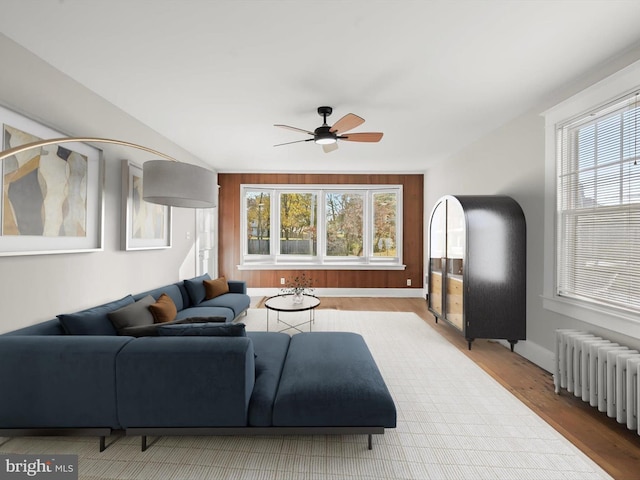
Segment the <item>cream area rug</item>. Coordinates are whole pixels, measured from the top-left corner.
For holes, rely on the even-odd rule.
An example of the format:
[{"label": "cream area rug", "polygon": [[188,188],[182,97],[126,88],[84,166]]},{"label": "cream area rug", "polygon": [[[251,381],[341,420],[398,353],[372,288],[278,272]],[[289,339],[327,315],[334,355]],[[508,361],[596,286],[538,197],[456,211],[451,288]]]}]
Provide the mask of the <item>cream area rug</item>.
[{"label": "cream area rug", "polygon": [[[96,438],[70,437],[30,437],[10,439],[0,446],[2,453],[79,454],[79,479],[166,479],[347,480],[402,479],[501,480],[550,479],[601,480],[612,478],[563,437],[413,313],[364,312],[316,310],[313,331],[352,331],[363,335],[395,400],[398,412],[398,426],[382,435],[374,435],[373,450],[368,451],[366,436],[317,436],[159,437],[146,452],[140,452],[140,437],[126,437],[108,440],[109,447],[100,454]],[[240,319],[251,330],[267,330],[267,309],[254,309]],[[308,313],[284,314],[281,319],[291,323],[308,319]],[[269,330],[284,328],[271,311]]]}]

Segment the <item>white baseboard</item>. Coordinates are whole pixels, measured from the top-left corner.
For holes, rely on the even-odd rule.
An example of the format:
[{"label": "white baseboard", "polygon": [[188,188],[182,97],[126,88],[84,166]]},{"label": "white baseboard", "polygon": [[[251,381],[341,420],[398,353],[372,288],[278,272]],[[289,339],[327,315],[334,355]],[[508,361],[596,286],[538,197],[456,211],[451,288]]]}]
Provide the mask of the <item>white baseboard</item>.
[{"label": "white baseboard", "polygon": [[[426,290],[419,288],[400,288],[396,289],[388,288],[316,288],[313,293],[317,296],[357,297],[391,297],[414,298],[425,298]],[[247,288],[247,294],[250,296],[270,296],[277,295],[281,289],[275,288]]]},{"label": "white baseboard", "polygon": [[[554,369],[554,353],[539,345],[531,341],[519,341],[515,346],[514,351],[518,354],[550,373],[553,373]],[[510,348],[510,344],[505,340],[500,340],[499,343],[503,344],[505,347]]]}]

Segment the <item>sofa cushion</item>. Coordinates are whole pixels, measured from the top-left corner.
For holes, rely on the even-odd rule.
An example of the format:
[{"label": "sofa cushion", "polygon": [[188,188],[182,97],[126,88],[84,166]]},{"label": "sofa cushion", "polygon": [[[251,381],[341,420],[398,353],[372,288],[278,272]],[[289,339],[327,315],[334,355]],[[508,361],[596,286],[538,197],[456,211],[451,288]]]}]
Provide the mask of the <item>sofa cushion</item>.
[{"label": "sofa cushion", "polygon": [[171,322],[159,323],[155,323],[150,325],[134,326],[125,328],[118,331],[119,335],[123,335],[135,337],[158,336],[158,329],[168,325],[175,325],[193,323],[222,322],[226,321],[225,317],[189,317],[191,318],[177,319]]},{"label": "sofa cushion", "polygon": [[221,277],[213,280],[204,280],[203,282],[205,289],[205,299],[211,299],[227,293],[229,293],[229,286],[225,277]]},{"label": "sofa cushion", "polygon": [[213,316],[195,316],[178,319],[172,323],[223,323],[227,321],[226,316],[218,315]]},{"label": "sofa cushion", "polygon": [[0,383],[2,390],[0,397],[0,428],[91,428],[100,427],[121,428],[117,416],[115,387],[116,383],[115,368],[117,354],[134,339],[115,336],[77,336],[67,335],[37,336],[0,336]]},{"label": "sofa cushion", "polygon": [[291,337],[285,333],[267,332],[248,332],[247,335],[253,342],[255,354],[255,382],[249,407],[249,425],[255,427],[267,427],[272,425],[273,406]]},{"label": "sofa cushion", "polygon": [[198,307],[227,307],[233,310],[234,319],[236,317],[249,308],[251,300],[249,296],[245,294],[233,293],[229,293],[207,300],[205,300],[198,305]]},{"label": "sofa cushion", "polygon": [[154,323],[154,318],[148,307],[156,302],[153,296],[148,295],[132,304],[127,305],[109,313],[107,315],[119,334],[122,334],[121,330],[130,327],[137,327],[151,325]]},{"label": "sofa cushion", "polygon": [[59,319],[55,318],[49,320],[8,332],[2,335],[16,336],[37,335],[64,335],[65,331]]},{"label": "sofa cushion", "polygon": [[247,411],[255,379],[255,363],[253,345],[248,337],[200,337],[139,338],[129,342],[116,357],[116,385],[118,409],[118,417],[123,428],[142,427],[245,427],[247,423]]},{"label": "sofa cushion", "polygon": [[203,281],[207,280],[211,280],[211,277],[207,274],[202,275],[191,279],[187,279],[183,282],[191,301],[191,304],[195,306],[202,302],[205,298],[206,294],[205,287]]},{"label": "sofa cushion", "polygon": [[214,307],[190,307],[178,312],[176,320],[201,317],[209,317],[213,316],[218,317],[224,317],[226,322],[232,322],[235,317],[233,310],[224,306]]},{"label": "sofa cushion", "polygon": [[374,426],[392,428],[396,427],[396,408],[390,393],[363,338],[358,334],[346,332],[306,332],[292,336],[279,385],[273,412],[273,425],[285,427],[337,426]]},{"label": "sofa cushion", "polygon": [[121,299],[75,313],[57,315],[66,333],[72,335],[117,335],[117,331],[109,319],[107,314],[124,306],[134,303],[134,299],[130,294]]},{"label": "sofa cushion", "polygon": [[155,323],[150,325],[132,326],[128,327],[118,330],[118,334],[123,336],[140,337],[153,336],[157,336],[157,328],[165,324],[161,323]]},{"label": "sofa cushion", "polygon": [[177,309],[175,304],[170,296],[165,293],[162,293],[156,302],[148,306],[148,308],[153,316],[155,323],[163,323],[172,321],[176,319]]},{"label": "sofa cushion", "polygon": [[245,324],[241,323],[234,324],[224,323],[190,323],[188,324],[181,324],[163,325],[158,327],[157,332],[157,336],[222,336],[239,337],[246,336]]}]

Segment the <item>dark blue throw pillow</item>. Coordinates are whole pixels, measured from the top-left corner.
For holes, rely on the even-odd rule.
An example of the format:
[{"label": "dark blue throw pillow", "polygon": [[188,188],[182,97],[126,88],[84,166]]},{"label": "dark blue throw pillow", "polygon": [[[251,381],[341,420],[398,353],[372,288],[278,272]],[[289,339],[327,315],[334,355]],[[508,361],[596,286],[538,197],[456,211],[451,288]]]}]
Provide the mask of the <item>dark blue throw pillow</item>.
[{"label": "dark blue throw pillow", "polygon": [[245,324],[241,323],[234,324],[206,323],[191,323],[187,324],[182,324],[162,325],[157,328],[157,336],[219,336],[242,337],[246,337]]},{"label": "dark blue throw pillow", "polygon": [[206,293],[204,284],[203,283],[204,280],[211,280],[211,277],[207,274],[206,274],[190,279],[185,279],[183,283],[193,306],[196,306],[202,302],[205,298]]}]

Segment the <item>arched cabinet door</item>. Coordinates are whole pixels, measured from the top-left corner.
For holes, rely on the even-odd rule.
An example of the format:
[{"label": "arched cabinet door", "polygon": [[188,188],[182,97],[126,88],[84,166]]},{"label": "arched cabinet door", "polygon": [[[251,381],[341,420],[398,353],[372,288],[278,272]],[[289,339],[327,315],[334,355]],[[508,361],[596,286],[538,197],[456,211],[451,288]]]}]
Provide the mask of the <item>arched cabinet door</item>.
[{"label": "arched cabinet door", "polygon": [[429,227],[428,305],[437,320],[441,319],[460,330],[470,344],[477,338],[502,339],[510,341],[512,350],[518,341],[526,339],[526,226],[523,212],[517,202],[508,196],[471,196],[449,195],[439,199],[432,211]]},{"label": "arched cabinet door", "polygon": [[441,317],[443,313],[444,295],[444,284],[443,280],[446,261],[446,201],[442,201],[437,203],[431,215],[429,226],[429,255],[428,278],[428,305],[430,310],[436,316],[436,320]]},{"label": "arched cabinet door", "polygon": [[446,319],[457,328],[461,331],[464,331],[464,317],[463,292],[464,280],[463,271],[465,262],[466,242],[466,232],[464,211],[459,203],[453,199],[446,199],[447,209],[446,249],[445,290],[445,309]]}]

